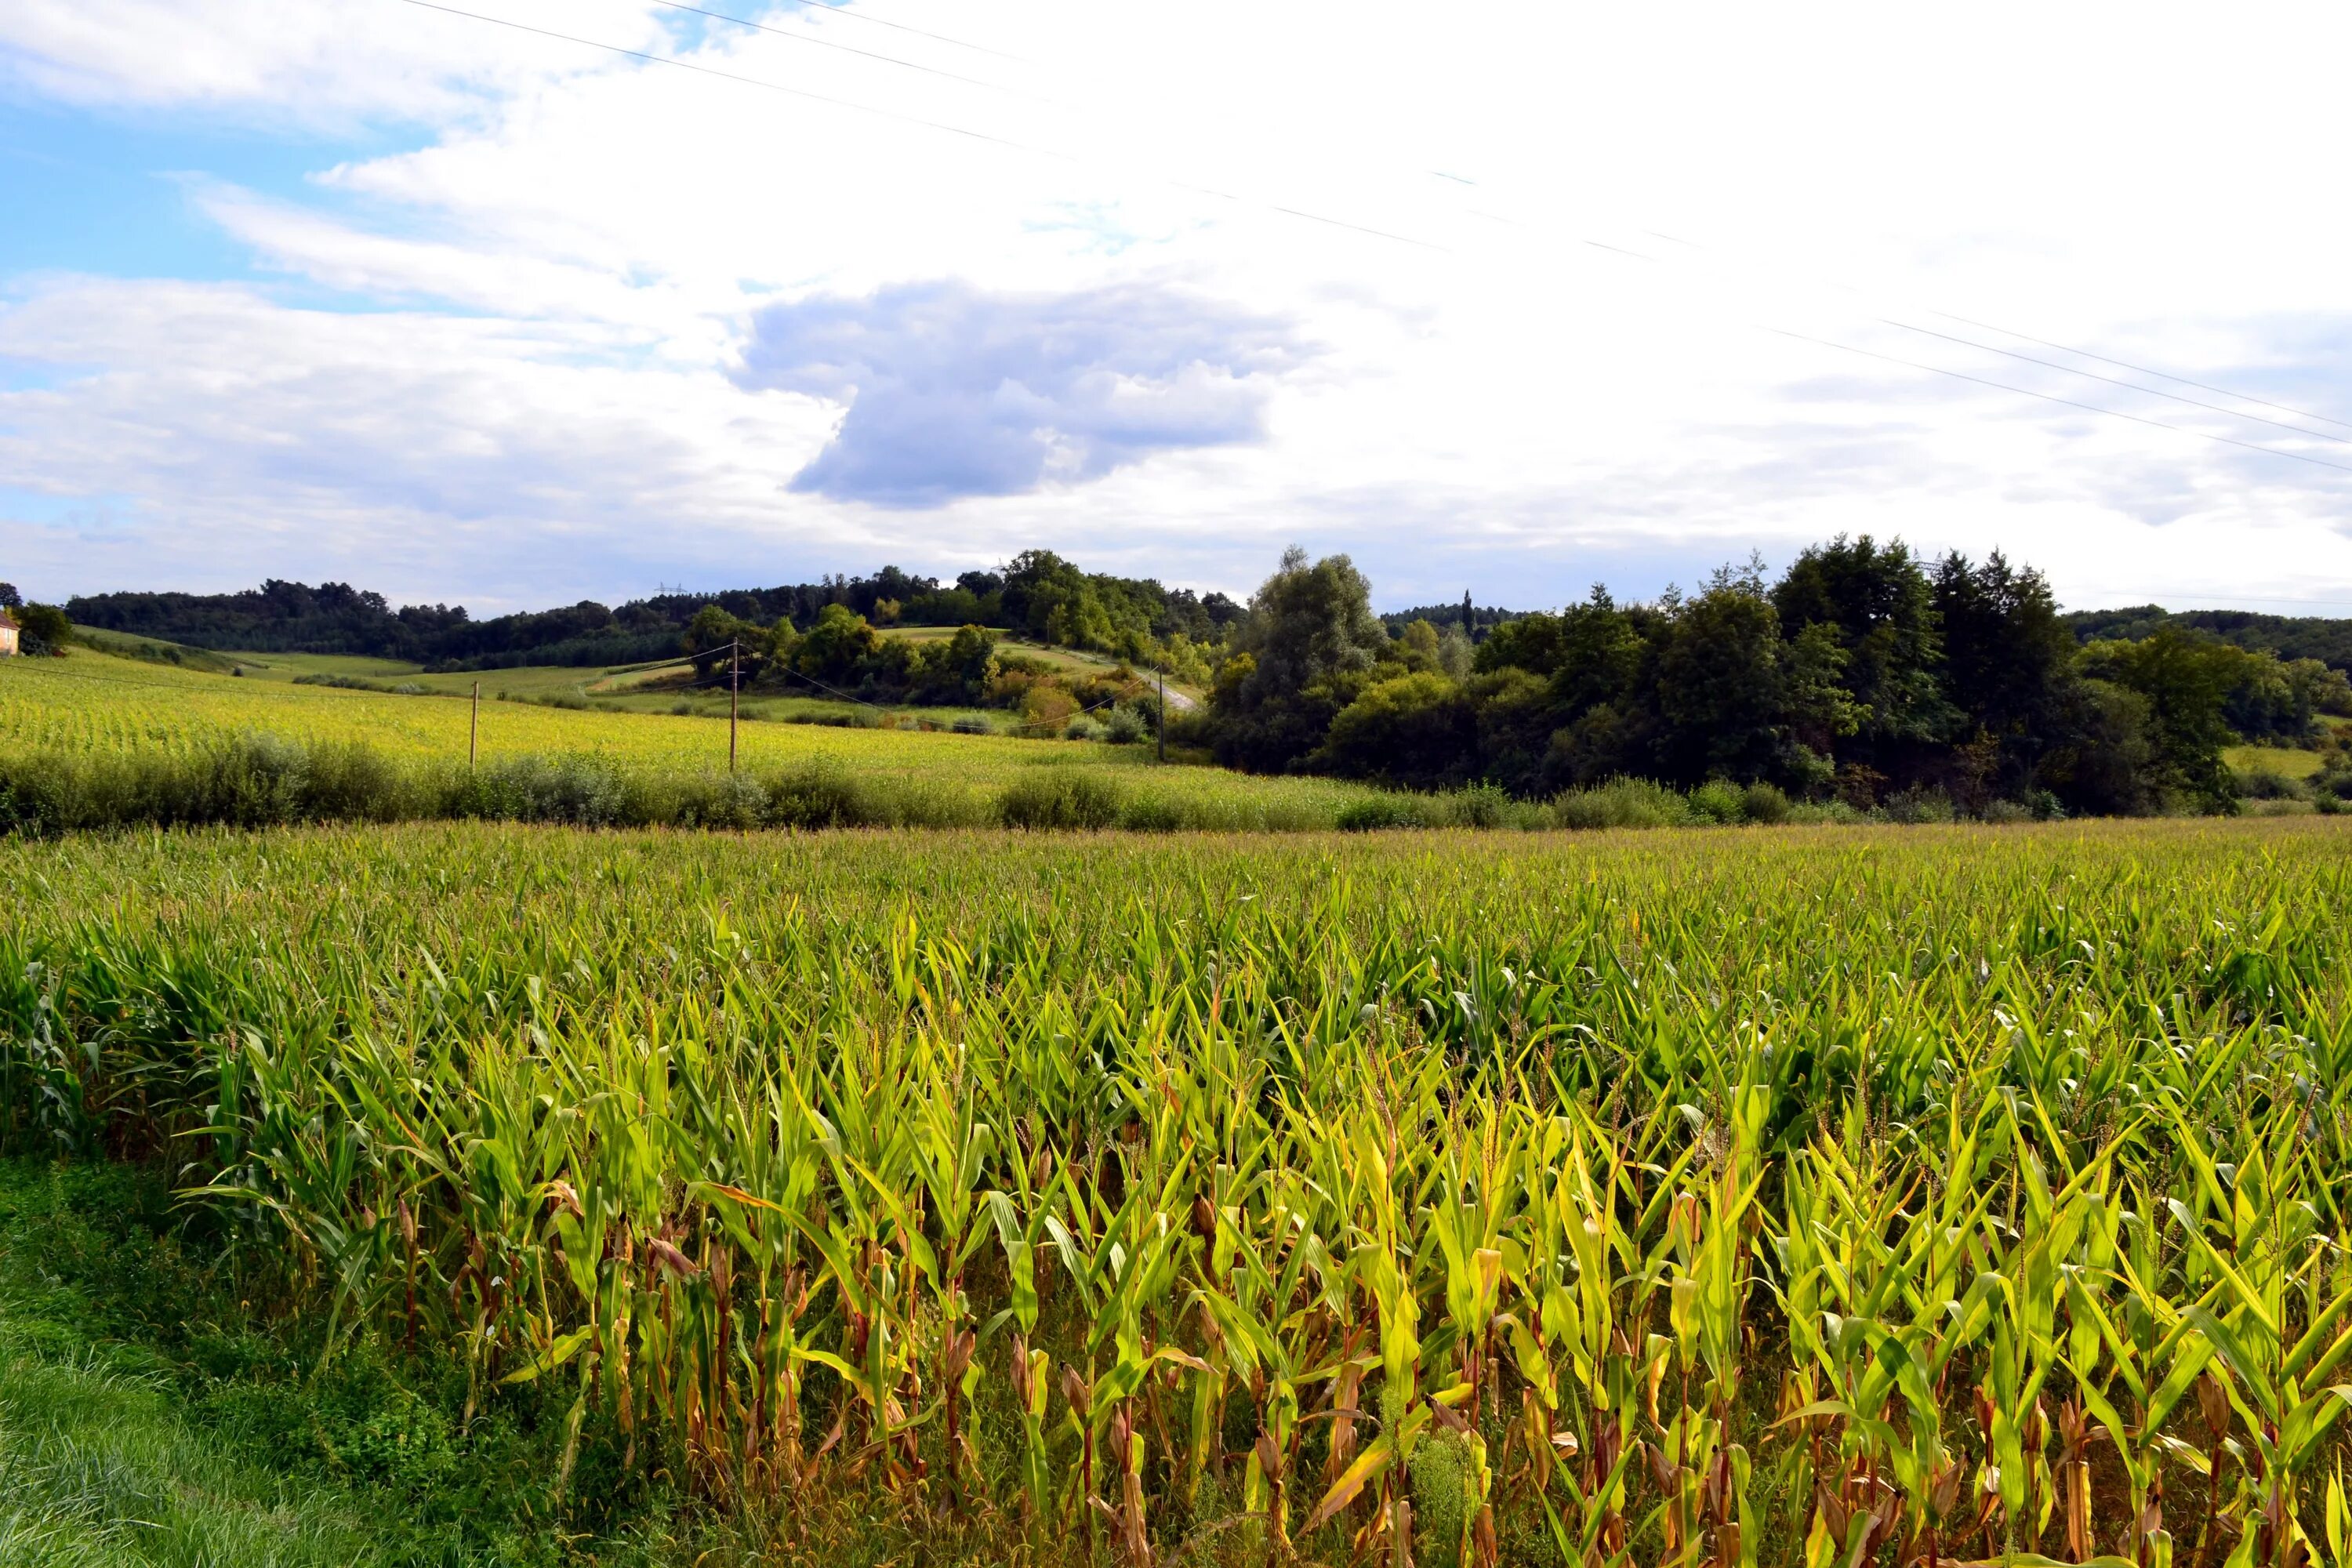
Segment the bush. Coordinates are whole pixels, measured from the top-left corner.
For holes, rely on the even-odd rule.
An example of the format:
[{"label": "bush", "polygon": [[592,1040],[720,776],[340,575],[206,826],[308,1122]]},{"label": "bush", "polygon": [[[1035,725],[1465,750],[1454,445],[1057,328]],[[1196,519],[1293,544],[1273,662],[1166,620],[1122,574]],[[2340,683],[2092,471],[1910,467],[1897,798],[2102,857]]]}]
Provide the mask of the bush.
[{"label": "bush", "polygon": [[1724,780],[1710,780],[1691,792],[1687,803],[1691,815],[1699,821],[1719,825],[1731,825],[1744,821],[1745,814],[1742,791],[1737,786]]},{"label": "bush", "polygon": [[1916,787],[1890,795],[1883,805],[1882,812],[1887,821],[1909,825],[1949,823],[1956,819],[1956,810],[1948,796],[1940,789]]},{"label": "bush", "polygon": [[1570,829],[1642,828],[1684,826],[1691,821],[1691,813],[1682,797],[1662,785],[1647,780],[1619,778],[1604,784],[1565,793],[1553,800],[1551,811],[1557,826]]},{"label": "bush", "polygon": [[955,719],[950,727],[953,733],[971,735],[985,735],[992,732],[992,728],[985,718],[978,714],[961,714]]},{"label": "bush", "polygon": [[1758,782],[1748,785],[1741,794],[1741,809],[1744,819],[1751,823],[1775,825],[1787,822],[1791,816],[1792,803],[1781,790],[1769,783]]},{"label": "bush", "polygon": [[1341,831],[1356,832],[1426,826],[1427,819],[1422,804],[1410,796],[1389,795],[1367,796],[1347,803],[1338,811],[1334,825]]},{"label": "bush", "polygon": [[2244,798],[2252,800],[2302,800],[2309,797],[2311,791],[2299,781],[2290,778],[2265,762],[2237,774],[2236,781],[2240,795]]},{"label": "bush", "polygon": [[1119,820],[1121,800],[1117,787],[1109,781],[1089,773],[1061,768],[1040,769],[1008,786],[998,799],[998,816],[1004,826],[1026,829],[1099,829],[1112,826]]},{"label": "bush", "polygon": [[589,758],[526,756],[499,759],[455,777],[446,815],[497,820],[605,826],[654,820],[651,811],[633,811],[628,782],[610,765]]},{"label": "bush", "polygon": [[1149,739],[1151,731],[1145,716],[1133,708],[1120,704],[1108,710],[1103,727],[1103,738],[1114,744],[1135,744]]},{"label": "bush", "polygon": [[1466,786],[1454,795],[1450,801],[1452,820],[1455,825],[1467,827],[1492,828],[1502,826],[1513,814],[1514,802],[1500,786],[1489,782]]},{"label": "bush", "polygon": [[1104,727],[1084,715],[1071,720],[1064,731],[1065,738],[1074,741],[1088,742],[1101,740],[1105,733]]}]

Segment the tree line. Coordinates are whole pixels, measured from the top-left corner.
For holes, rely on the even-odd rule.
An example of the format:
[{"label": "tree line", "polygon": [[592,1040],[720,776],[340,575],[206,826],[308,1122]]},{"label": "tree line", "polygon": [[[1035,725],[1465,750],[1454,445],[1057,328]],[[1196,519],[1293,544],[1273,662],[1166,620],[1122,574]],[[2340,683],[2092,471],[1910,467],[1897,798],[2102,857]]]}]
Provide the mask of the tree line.
[{"label": "tree line", "polygon": [[2241,740],[2312,744],[2325,736],[2320,714],[2352,714],[2352,683],[2316,658],[2284,658],[2168,621],[2138,638],[2076,638],[2041,574],[1995,555],[1921,561],[1902,543],[1842,537],[1808,549],[1772,581],[1759,562],[1717,571],[1696,593],[1622,604],[1601,586],[1559,613],[1514,616],[1476,640],[1423,618],[1394,637],[1371,610],[1370,584],[1344,554],[1313,562],[1295,548],[1258,591],[1217,669],[1200,733],[1222,763],[1258,772],[1320,772],[1423,789],[1487,782],[1528,797],[1634,776],[1688,789],[1713,781],[1769,784],[1801,799],[1837,799],[1863,811],[1903,792],[1937,791],[1968,812],[2006,800],[2042,815],[2227,809],[2237,791],[2221,750]]},{"label": "tree line", "polygon": [[1049,551],[1032,549],[993,571],[970,571],[948,583],[888,565],[866,576],[829,575],[813,583],[702,594],[668,592],[610,607],[594,601],[476,621],[462,605],[416,605],[394,609],[382,594],[339,583],[313,585],[277,579],[233,595],[125,592],[73,597],[64,607],[74,623],[210,649],[362,655],[413,661],[438,669],[514,668],[528,665],[609,666],[684,654],[687,628],[709,606],[748,625],[812,628],[828,607],[838,606],[873,626],[981,626],[1053,644],[1160,664],[1207,678],[1206,653],[1242,617],[1242,607],[1223,594],[1169,588],[1157,580],[1087,573]]}]

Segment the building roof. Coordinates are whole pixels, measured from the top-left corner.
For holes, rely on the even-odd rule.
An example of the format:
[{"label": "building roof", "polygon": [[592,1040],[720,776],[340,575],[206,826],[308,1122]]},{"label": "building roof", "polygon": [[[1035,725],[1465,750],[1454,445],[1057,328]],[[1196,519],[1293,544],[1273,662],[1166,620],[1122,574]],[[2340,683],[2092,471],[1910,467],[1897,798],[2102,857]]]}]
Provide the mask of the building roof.
[{"label": "building roof", "polygon": [[19,629],[19,625],[5,607],[0,607],[0,628],[10,629]]}]

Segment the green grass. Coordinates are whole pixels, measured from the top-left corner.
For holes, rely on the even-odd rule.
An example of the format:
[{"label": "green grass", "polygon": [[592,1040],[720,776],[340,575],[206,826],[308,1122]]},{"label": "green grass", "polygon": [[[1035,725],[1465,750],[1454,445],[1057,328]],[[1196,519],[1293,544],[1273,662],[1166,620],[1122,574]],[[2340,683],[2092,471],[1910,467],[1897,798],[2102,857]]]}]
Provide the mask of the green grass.
[{"label": "green grass", "polygon": [[[201,1234],[191,1238],[161,1171],[103,1165],[58,1166],[22,1158],[0,1161],[0,1563],[14,1568],[287,1568],[365,1563],[388,1568],[561,1563],[567,1554],[564,1533],[531,1504],[530,1480],[549,1461],[527,1434],[503,1417],[461,1433],[429,1361],[397,1368],[370,1353],[327,1359],[323,1321],[253,1297],[263,1285]],[[642,1532],[598,1541],[605,1561],[652,1561],[651,1538]],[[659,1506],[641,1508],[645,1521],[658,1523]]]},{"label": "green grass", "polygon": [[2307,778],[2319,771],[2323,759],[2317,751],[2295,748],[2252,745],[2242,745],[2226,749],[2222,755],[2230,768],[2242,773],[2265,769],[2291,779]]},{"label": "green grass", "polygon": [[[39,752],[93,757],[186,756],[243,733],[268,734],[300,743],[362,744],[399,765],[464,767],[472,705],[463,700],[243,678],[132,660],[79,647],[68,658],[0,660],[0,742],[20,757]],[[1160,817],[1200,826],[1290,828],[1329,826],[1345,805],[1380,794],[1360,785],[1318,778],[1258,778],[1203,766],[1157,766],[1150,746],[757,721],[740,727],[740,765],[749,773],[829,768],[851,774],[865,787],[925,796],[924,821],[989,821],[1003,791],[1042,768],[1074,767],[1104,778]],[[725,769],[728,754],[723,707],[699,697],[690,715],[672,715],[677,695],[635,694],[620,700],[651,711],[577,710],[527,702],[484,700],[479,714],[483,761],[579,757],[644,776],[699,776]],[[775,720],[789,712],[793,700],[760,698],[749,705]],[[536,671],[542,692],[561,689],[557,676]],[[560,680],[577,686],[589,672],[561,671]],[[457,678],[402,677],[403,680],[451,682]]]}]

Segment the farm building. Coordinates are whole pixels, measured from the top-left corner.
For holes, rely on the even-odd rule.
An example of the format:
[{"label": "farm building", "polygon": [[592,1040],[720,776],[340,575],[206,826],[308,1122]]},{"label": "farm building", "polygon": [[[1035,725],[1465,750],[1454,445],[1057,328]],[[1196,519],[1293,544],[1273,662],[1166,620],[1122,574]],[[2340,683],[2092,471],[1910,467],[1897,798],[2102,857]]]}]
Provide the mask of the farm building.
[{"label": "farm building", "polygon": [[17,624],[5,609],[0,609],[0,658],[16,655],[19,651],[20,630]]}]

